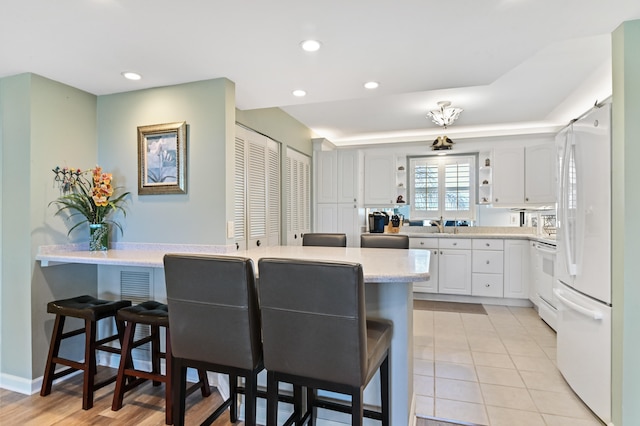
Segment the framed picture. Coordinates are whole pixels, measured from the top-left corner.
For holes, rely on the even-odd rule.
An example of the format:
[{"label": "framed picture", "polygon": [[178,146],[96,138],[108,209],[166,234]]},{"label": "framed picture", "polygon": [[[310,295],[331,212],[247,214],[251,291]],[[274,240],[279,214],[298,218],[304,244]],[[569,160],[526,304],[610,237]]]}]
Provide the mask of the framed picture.
[{"label": "framed picture", "polygon": [[139,180],[138,195],[163,194],[186,194],[186,122],[171,123],[143,126],[138,126],[138,158]]}]

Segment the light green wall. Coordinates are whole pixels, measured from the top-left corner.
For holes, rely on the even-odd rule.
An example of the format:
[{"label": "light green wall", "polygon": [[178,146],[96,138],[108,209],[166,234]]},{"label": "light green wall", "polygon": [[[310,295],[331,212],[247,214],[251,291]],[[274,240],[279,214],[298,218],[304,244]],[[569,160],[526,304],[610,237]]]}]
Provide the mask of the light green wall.
[{"label": "light green wall", "polygon": [[612,202],[612,275],[613,297],[612,394],[613,424],[618,425],[640,425],[640,338],[640,287],[638,279],[640,275],[640,263],[637,258],[640,251],[640,222],[636,219],[640,208],[640,193],[637,186],[640,181],[640,97],[640,20],[623,23],[613,34],[613,97]]},{"label": "light green wall", "polygon": [[83,293],[96,294],[96,268],[89,265],[77,268],[63,267],[49,271],[41,270],[35,259],[38,246],[45,244],[60,244],[68,242],[67,225],[46,205],[59,194],[53,186],[51,168],[58,164],[93,163],[97,150],[95,135],[95,96],[33,74],[23,74],[0,79],[0,119],[2,131],[2,247],[1,306],[2,341],[12,343],[1,345],[1,366],[3,386],[31,386],[31,379],[42,374],[52,322],[51,316],[46,313],[46,302],[54,298],[60,298]]},{"label": "light green wall", "polygon": [[[127,218],[122,222],[125,234],[112,236],[120,241],[162,243],[227,244],[225,223],[232,211],[232,183],[233,170],[229,170],[228,154],[233,154],[235,111],[235,95],[234,84],[225,78],[103,96],[98,97],[98,160],[103,169],[113,173],[115,186],[123,186],[132,193],[128,207]],[[187,194],[151,195],[137,195],[138,166],[137,126],[187,121]]]},{"label": "light green wall", "polygon": [[236,120],[247,127],[269,136],[273,139],[302,153],[311,156],[312,154],[312,133],[310,129],[278,108],[264,108],[266,109],[247,110],[243,111],[239,110],[236,111]]}]

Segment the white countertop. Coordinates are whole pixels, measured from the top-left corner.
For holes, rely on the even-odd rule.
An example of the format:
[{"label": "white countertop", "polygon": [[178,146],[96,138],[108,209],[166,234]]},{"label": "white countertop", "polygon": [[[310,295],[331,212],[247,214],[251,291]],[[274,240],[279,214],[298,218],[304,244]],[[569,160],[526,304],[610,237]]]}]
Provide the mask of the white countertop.
[{"label": "white countertop", "polygon": [[125,245],[102,252],[93,252],[81,249],[77,246],[43,246],[36,258],[44,267],[59,263],[72,263],[163,268],[163,256],[168,253],[214,254],[247,257],[251,258],[256,266],[259,259],[265,257],[354,262],[362,264],[364,273],[365,282],[405,282],[424,281],[429,278],[429,260],[430,252],[426,250],[402,250],[390,249],[315,247],[287,246],[263,247],[244,251],[229,251],[227,246],[153,245],[133,245],[134,249]]}]

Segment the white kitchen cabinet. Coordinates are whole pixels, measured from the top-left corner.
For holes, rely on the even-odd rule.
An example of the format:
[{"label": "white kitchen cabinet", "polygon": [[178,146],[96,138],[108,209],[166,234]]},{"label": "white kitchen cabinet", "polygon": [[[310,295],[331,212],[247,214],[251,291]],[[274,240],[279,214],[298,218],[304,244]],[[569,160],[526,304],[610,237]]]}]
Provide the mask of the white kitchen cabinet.
[{"label": "white kitchen cabinet", "polygon": [[557,201],[556,190],[557,181],[556,162],[556,149],[555,144],[550,143],[532,146],[525,147],[525,203],[532,204],[553,204]]},{"label": "white kitchen cabinet", "polygon": [[438,293],[470,295],[471,294],[472,260],[471,241],[468,239],[443,238],[439,240],[438,267]]},{"label": "white kitchen cabinet", "polygon": [[556,158],[555,143],[548,143],[523,147],[503,148],[495,150],[492,171],[493,176],[492,195],[493,205],[497,207],[548,205],[556,202]]},{"label": "white kitchen cabinet", "polygon": [[523,147],[516,147],[512,148],[504,148],[496,149],[493,154],[494,158],[492,169],[493,179],[493,206],[505,206],[522,205],[524,202],[524,190],[525,186],[524,177],[524,157],[525,153]]},{"label": "white kitchen cabinet", "polygon": [[474,239],[472,242],[472,295],[476,296],[499,297],[503,297],[503,268],[504,254],[503,249],[504,245],[504,241],[500,239]]},{"label": "white kitchen cabinet", "polygon": [[337,150],[337,203],[354,203],[358,204],[360,201],[359,189],[360,191],[359,166],[359,152],[356,150]]},{"label": "white kitchen cabinet", "polygon": [[331,233],[338,232],[338,204],[334,203],[321,203],[316,205],[316,210],[315,215],[316,225],[314,229],[315,232],[326,233]]},{"label": "white kitchen cabinet", "polygon": [[337,153],[336,149],[331,151],[318,151],[314,153],[315,159],[316,184],[315,188],[316,192],[316,203],[334,203],[338,202],[338,172]]},{"label": "white kitchen cabinet", "polygon": [[316,167],[315,174],[316,202],[313,228],[315,232],[346,233],[348,246],[359,246],[359,237],[361,230],[361,224],[364,224],[364,210],[361,205],[359,167],[360,156],[358,150],[335,150],[331,151],[318,151],[314,153]]},{"label": "white kitchen cabinet", "polygon": [[430,279],[428,281],[414,282],[414,287],[413,285],[414,292],[425,293],[438,293],[438,283],[439,279],[438,268],[438,238],[410,238],[410,249],[421,249],[430,250],[431,252],[429,268]]},{"label": "white kitchen cabinet", "polygon": [[530,274],[529,265],[529,257],[530,259],[529,248],[530,242],[527,240],[505,240],[504,263],[504,297],[508,298],[529,299],[529,278]]},{"label": "white kitchen cabinet", "polygon": [[364,212],[362,208],[361,210],[356,203],[353,202],[349,203],[341,203],[337,204],[337,227],[335,232],[347,234],[347,247],[360,247],[361,218],[363,222],[363,217],[360,216],[360,212]]},{"label": "white kitchen cabinet", "polygon": [[364,204],[371,206],[382,206],[395,204],[397,196],[396,192],[396,160],[394,155],[390,154],[373,154],[364,156]]}]

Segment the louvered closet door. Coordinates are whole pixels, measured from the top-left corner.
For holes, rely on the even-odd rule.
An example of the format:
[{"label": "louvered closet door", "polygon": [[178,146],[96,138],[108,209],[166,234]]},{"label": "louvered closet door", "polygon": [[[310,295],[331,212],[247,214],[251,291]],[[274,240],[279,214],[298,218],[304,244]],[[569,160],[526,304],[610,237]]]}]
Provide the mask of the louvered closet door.
[{"label": "louvered closet door", "polygon": [[247,223],[246,218],[247,209],[246,204],[247,189],[246,180],[246,136],[244,128],[236,127],[235,150],[235,181],[234,185],[235,189],[234,194],[234,239],[239,249],[243,250],[247,248],[246,228]]},{"label": "louvered closet door", "polygon": [[310,166],[311,158],[289,148],[287,148],[287,161],[286,182],[286,186],[289,192],[287,202],[287,245],[302,245],[302,234],[310,231]]},{"label": "louvered closet door", "polygon": [[240,249],[251,248],[268,245],[278,245],[280,241],[280,223],[281,219],[280,206],[281,201],[280,186],[280,172],[279,143],[264,136],[236,125],[235,163],[236,161],[234,218],[235,224],[235,239]]}]

